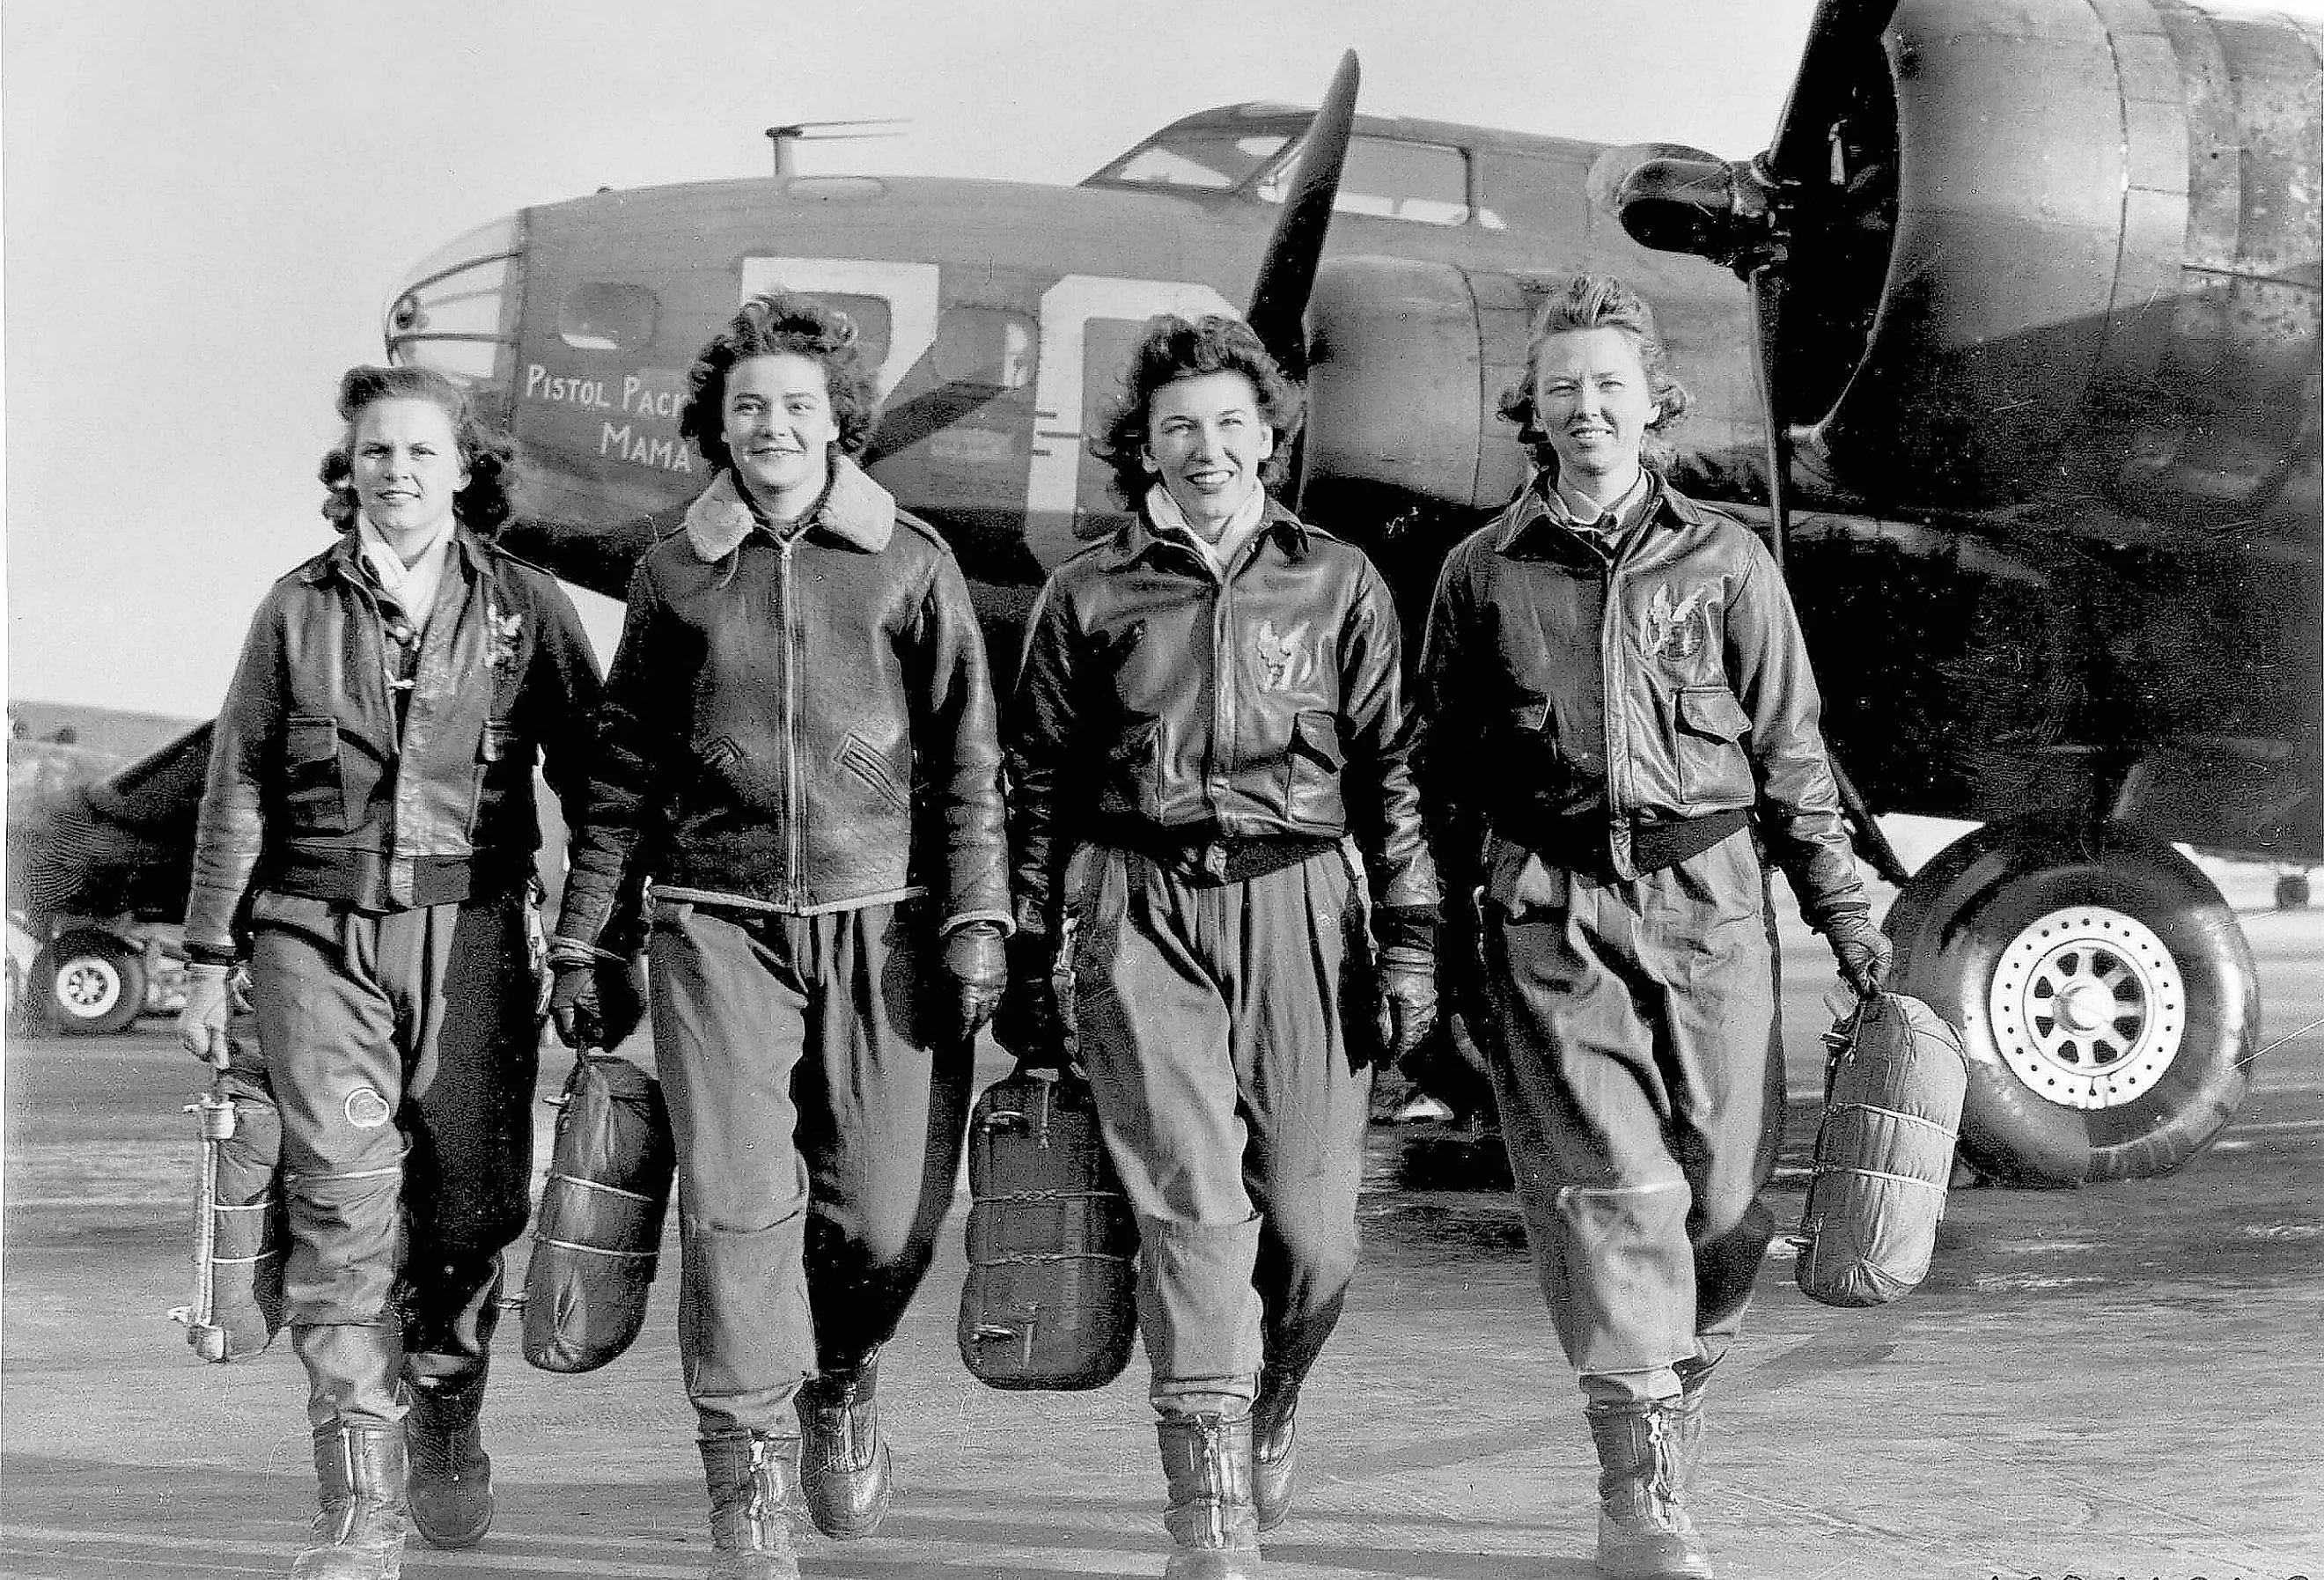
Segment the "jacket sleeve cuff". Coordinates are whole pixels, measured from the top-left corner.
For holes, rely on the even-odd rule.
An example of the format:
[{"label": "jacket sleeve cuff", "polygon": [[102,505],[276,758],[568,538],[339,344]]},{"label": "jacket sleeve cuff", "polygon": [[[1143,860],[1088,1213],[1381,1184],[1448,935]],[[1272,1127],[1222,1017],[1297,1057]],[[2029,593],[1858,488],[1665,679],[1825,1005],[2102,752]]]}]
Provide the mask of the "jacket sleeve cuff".
[{"label": "jacket sleeve cuff", "polygon": [[939,929],[939,938],[947,938],[963,929],[980,922],[995,925],[1003,938],[1013,932],[1016,925],[1010,915],[1005,910],[981,910],[963,913],[948,918]]},{"label": "jacket sleeve cuff", "polygon": [[621,964],[624,957],[615,952],[600,947],[590,942],[557,933],[549,938],[548,956],[551,965],[556,966],[593,965],[602,963]]},{"label": "jacket sleeve cuff", "polygon": [[1436,907],[1422,906],[1385,905],[1377,908],[1373,913],[1372,929],[1375,943],[1383,952],[1393,949],[1410,950],[1434,956],[1439,920]]},{"label": "jacket sleeve cuff", "polygon": [[1860,921],[1868,919],[1870,912],[1869,901],[1849,901],[1819,907],[1807,919],[1812,930],[1820,934],[1828,934],[1835,925],[1851,921]]}]

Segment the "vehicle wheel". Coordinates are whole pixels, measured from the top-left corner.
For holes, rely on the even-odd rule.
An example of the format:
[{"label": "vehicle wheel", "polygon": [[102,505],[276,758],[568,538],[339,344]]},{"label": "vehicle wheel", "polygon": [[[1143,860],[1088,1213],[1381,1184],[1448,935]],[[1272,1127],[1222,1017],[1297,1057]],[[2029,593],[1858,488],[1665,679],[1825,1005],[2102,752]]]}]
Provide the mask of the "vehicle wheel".
[{"label": "vehicle wheel", "polygon": [[129,1026],[145,1007],[146,976],[142,955],[128,945],[106,934],[84,930],[65,935],[35,957],[34,982],[46,989],[48,1009],[54,1014],[59,1030],[66,1034],[97,1035],[115,1033]]},{"label": "vehicle wheel", "polygon": [[2168,845],[2129,828],[2045,816],[1987,825],[1940,853],[1904,887],[1886,924],[1898,947],[1892,986],[1925,1001],[1961,1029],[1970,1067],[1960,1149],[1979,1173],[2013,1183],[2063,1187],[2169,1173],[2218,1136],[2250,1086],[2246,1059],[2257,1042],[2259,1005],[2254,958],[2231,910],[2202,873]]},{"label": "vehicle wheel", "polygon": [[2306,873],[2282,874],[2277,878],[2274,887],[2274,904],[2276,909],[2287,910],[2305,908],[2310,901],[2310,882]]}]

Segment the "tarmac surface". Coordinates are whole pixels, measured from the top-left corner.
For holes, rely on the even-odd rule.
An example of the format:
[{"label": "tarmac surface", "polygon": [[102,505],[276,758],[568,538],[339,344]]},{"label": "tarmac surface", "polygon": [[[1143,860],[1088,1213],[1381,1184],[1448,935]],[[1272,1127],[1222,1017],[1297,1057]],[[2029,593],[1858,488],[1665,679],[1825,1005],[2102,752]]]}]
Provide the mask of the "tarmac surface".
[{"label": "tarmac surface", "polygon": [[[1855,1313],[1816,1306],[1796,1291],[1780,1240],[1746,1333],[1712,1393],[1711,1458],[1695,1503],[1726,1580],[2324,1577],[2324,1030],[2308,1029],[2257,1062],[2254,1092],[2218,1144],[2172,1178],[2074,1192],[1956,1189],[1928,1281],[1896,1305]],[[121,1039],[13,1039],[7,1053],[0,1362],[0,1575],[45,1580],[283,1575],[313,1508],[301,1375],[287,1344],[232,1368],[199,1364],[163,1314],[189,1298],[188,1219],[197,1143],[181,1105],[202,1082],[159,1021]],[[1594,1538],[1594,1463],[1508,1197],[1490,1188],[1413,1190],[1398,1184],[1407,1131],[1375,1128],[1363,1266],[1339,1334],[1303,1397],[1303,1480],[1291,1520],[1267,1545],[1267,1573],[1282,1580],[1585,1580]],[[852,1580],[1158,1575],[1167,1546],[1142,1356],[1111,1387],[1083,1394],[1005,1394],[981,1388],[958,1363],[953,1328],[964,1267],[955,1215],[937,1265],[881,1370],[883,1413],[896,1453],[897,1503],[879,1537],[844,1546],[806,1538],[804,1574]],[[501,1514],[482,1548],[458,1555],[410,1547],[409,1577],[699,1576],[708,1545],[674,1336],[673,1238],[643,1337],[606,1370],[565,1378],[527,1369],[505,1324],[487,1422]],[[1794,925],[1785,932],[1791,1124],[1773,1206],[1796,1222],[1820,1082],[1829,956]],[[2259,965],[2269,1039],[2324,1018],[2324,912],[2275,913],[2260,886],[2235,892]],[[566,1061],[550,1057],[542,1090],[555,1092]]]}]

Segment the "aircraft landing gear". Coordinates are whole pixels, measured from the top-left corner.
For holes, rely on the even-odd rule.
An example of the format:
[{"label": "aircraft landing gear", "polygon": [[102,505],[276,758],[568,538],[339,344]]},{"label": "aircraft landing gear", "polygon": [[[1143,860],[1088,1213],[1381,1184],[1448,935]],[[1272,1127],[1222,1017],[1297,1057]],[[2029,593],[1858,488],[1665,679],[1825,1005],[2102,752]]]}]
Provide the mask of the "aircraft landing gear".
[{"label": "aircraft landing gear", "polygon": [[1895,986],[1926,1001],[1962,1029],[1970,1067],[1960,1148],[1979,1173],[2016,1185],[2070,1186],[2169,1173],[2218,1136],[2251,1084],[2244,1059],[2257,1042],[2258,999],[2253,956],[2230,909],[2202,873],[2168,845],[2131,828],[2044,815],[1987,825],[1939,854],[1906,885],[1886,923],[1897,946]]},{"label": "aircraft landing gear", "polygon": [[57,1030],[64,1034],[106,1035],[125,1029],[145,1008],[148,984],[144,960],[138,949],[102,930],[84,929],[68,932],[34,955],[27,999],[34,1012],[51,1016]]}]

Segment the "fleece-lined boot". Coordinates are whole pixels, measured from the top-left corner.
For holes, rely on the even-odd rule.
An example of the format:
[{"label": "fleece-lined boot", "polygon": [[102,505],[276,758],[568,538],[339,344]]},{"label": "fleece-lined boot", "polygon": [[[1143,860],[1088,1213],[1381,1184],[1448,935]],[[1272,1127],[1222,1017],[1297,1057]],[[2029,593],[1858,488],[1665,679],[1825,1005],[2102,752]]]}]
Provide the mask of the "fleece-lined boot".
[{"label": "fleece-lined boot", "polygon": [[403,1435],[398,1426],[381,1424],[353,1425],[341,1422],[314,1431],[313,1455],[318,1481],[319,1511],[310,1530],[309,1544],[295,1557],[290,1580],[399,1580],[405,1534],[405,1473]]},{"label": "fleece-lined boot", "polygon": [[443,1381],[423,1380],[413,1384],[404,1428],[408,1474],[409,1518],[424,1540],[438,1548],[460,1549],[476,1546],[490,1529],[496,1509],[491,1484],[491,1463],[481,1440],[481,1417],[486,1377],[482,1369],[463,1379]]},{"label": "fleece-lined boot", "polygon": [[1682,1440],[1683,1410],[1675,1400],[1646,1405],[1593,1406],[1585,1411],[1600,1465],[1598,1568],[1611,1580],[1702,1580],[1713,1574],[1709,1552],[1686,1508]]},{"label": "fleece-lined boot", "polygon": [[1262,1574],[1252,1483],[1252,1435],[1250,1417],[1229,1419],[1215,1414],[1165,1417],[1157,1422],[1157,1436],[1168,1491],[1165,1524],[1176,1544],[1164,1570],[1165,1580],[1252,1580]]},{"label": "fleece-lined boot", "polygon": [[1277,1529],[1287,1519],[1298,1456],[1296,1417],[1302,1379],[1296,1374],[1270,1370],[1263,1374],[1251,1413],[1253,1460],[1253,1492],[1259,1530],[1263,1534]]},{"label": "fleece-lined boot", "polygon": [[786,1504],[797,1480],[799,1446],[798,1439],[739,1431],[717,1434],[699,1440],[710,1506],[713,1556],[705,1580],[798,1580],[799,1570]]},{"label": "fleece-lined boot", "polygon": [[828,1538],[844,1540],[870,1537],[880,1528],[891,1501],[890,1454],[880,1429],[876,1403],[877,1351],[850,1372],[825,1374],[804,1383],[795,1399],[801,1433],[799,1481],[806,1506],[816,1528]]}]

